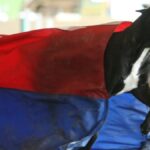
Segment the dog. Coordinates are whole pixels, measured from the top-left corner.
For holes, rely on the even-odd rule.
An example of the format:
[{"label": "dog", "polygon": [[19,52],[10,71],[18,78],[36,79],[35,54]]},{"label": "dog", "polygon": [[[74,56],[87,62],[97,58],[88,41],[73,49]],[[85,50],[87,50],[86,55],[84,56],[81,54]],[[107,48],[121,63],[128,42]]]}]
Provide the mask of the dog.
[{"label": "dog", "polygon": [[[114,95],[119,94],[126,92],[130,92],[142,102],[147,105],[150,106],[150,27],[149,29],[150,21],[150,8],[142,10],[141,11],[141,15],[138,19],[134,21],[132,25],[123,31],[122,32],[114,33],[113,34],[110,39],[106,49],[104,58],[105,57],[104,62],[106,85],[108,91],[109,91],[110,95]],[[141,126],[141,130],[143,134],[149,133],[150,129],[150,112],[149,112],[145,120]]]}]

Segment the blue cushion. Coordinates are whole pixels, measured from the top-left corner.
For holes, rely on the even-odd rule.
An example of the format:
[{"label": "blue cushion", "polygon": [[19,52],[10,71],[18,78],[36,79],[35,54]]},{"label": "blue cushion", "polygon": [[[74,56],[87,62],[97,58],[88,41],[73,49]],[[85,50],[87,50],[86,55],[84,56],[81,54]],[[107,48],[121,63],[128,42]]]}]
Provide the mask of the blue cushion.
[{"label": "blue cushion", "polygon": [[8,89],[0,89],[0,150],[59,150],[65,150],[69,148],[84,146],[95,132],[100,128],[104,118],[105,114],[105,105],[106,101],[95,101],[95,100],[83,97],[67,95],[50,95],[34,93]]},{"label": "blue cushion", "polygon": [[140,126],[144,119],[149,109],[146,105],[142,103],[135,97],[131,94],[129,93],[125,93],[120,95],[114,96],[109,99],[108,114],[107,118],[103,126],[99,132],[98,137],[92,148],[92,150],[118,150],[137,149],[141,148],[142,144],[146,139],[146,136],[142,135],[140,131]]}]

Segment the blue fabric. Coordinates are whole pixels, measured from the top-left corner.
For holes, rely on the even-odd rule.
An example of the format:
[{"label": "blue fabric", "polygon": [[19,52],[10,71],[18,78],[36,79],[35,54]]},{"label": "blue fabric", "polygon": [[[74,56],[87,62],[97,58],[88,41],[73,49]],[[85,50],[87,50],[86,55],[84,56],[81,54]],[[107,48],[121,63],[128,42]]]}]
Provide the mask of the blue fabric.
[{"label": "blue fabric", "polygon": [[0,89],[0,150],[67,150],[71,150],[75,147],[85,146],[86,144],[93,134],[95,134],[100,128],[104,119],[106,106],[106,101],[102,100],[101,101],[97,101],[83,97],[64,95],[49,95],[33,93],[25,92],[16,90],[6,89]]},{"label": "blue fabric", "polygon": [[105,122],[98,135],[98,137],[92,148],[92,150],[130,150],[128,149],[136,150],[141,149],[141,148],[143,144],[146,140],[146,136],[142,135],[140,130],[140,126],[143,121],[144,120],[149,109],[146,105],[142,103],[130,93],[125,93],[120,95],[114,96],[109,99],[108,114],[108,115]]},{"label": "blue fabric", "polygon": [[147,137],[141,134],[140,129],[140,125],[143,121],[149,109],[147,106],[142,103],[131,94],[127,93],[111,97],[108,102],[109,102],[108,108],[108,114],[106,119],[102,128],[101,127],[103,123],[106,113],[107,105],[107,101],[103,100],[99,100],[95,101],[91,99],[83,97],[66,95],[49,95],[26,92],[16,90],[6,89],[0,89],[0,150],[77,150],[77,147],[81,147],[87,144],[87,143],[92,136],[99,131],[98,137],[96,141],[92,147],[92,150],[135,150],[142,149],[143,144],[143,150],[148,150],[149,144],[149,140],[146,143]]}]

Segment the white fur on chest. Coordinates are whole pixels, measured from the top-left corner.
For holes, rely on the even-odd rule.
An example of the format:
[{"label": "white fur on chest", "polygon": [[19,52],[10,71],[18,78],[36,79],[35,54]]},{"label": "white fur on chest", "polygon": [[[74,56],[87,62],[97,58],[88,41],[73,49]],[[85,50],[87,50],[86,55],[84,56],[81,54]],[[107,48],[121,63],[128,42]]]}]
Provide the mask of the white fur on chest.
[{"label": "white fur on chest", "polygon": [[138,85],[139,77],[139,73],[138,75],[140,67],[143,61],[143,60],[147,54],[149,52],[150,48],[145,48],[140,56],[137,60],[133,65],[130,73],[124,81],[124,88],[118,93],[116,94],[120,94],[131,90],[137,87]]}]

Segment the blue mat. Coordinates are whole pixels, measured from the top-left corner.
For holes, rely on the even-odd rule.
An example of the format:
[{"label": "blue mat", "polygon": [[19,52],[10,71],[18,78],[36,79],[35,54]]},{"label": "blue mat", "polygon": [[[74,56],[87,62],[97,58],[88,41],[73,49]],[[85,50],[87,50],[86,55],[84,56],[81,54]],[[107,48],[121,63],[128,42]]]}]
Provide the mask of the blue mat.
[{"label": "blue mat", "polygon": [[49,95],[33,93],[14,90],[8,89],[0,89],[0,150],[60,150],[73,149],[77,147],[85,146],[93,134],[95,134],[100,128],[104,119],[106,107],[106,101],[96,101],[92,99],[82,97],[65,95]]},{"label": "blue mat", "polygon": [[107,118],[103,126],[98,135],[98,137],[92,148],[92,150],[127,150],[132,149],[136,150],[141,149],[142,146],[145,141],[146,143],[147,137],[141,134],[140,127],[141,124],[145,118],[147,113],[149,109],[146,105],[142,103],[130,93],[125,93],[120,95],[114,96],[109,99],[109,103],[108,112]]}]

